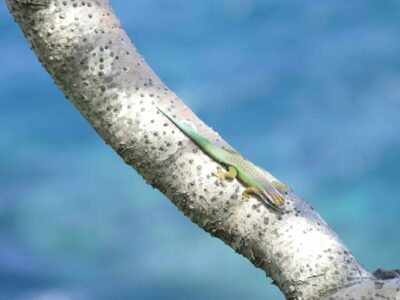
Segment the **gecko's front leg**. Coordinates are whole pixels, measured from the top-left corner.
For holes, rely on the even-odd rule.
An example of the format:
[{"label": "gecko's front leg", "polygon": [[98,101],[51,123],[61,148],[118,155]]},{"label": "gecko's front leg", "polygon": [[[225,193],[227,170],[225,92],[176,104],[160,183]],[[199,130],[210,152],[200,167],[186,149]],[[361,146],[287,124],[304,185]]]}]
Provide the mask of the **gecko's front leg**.
[{"label": "gecko's front leg", "polygon": [[251,194],[253,194],[259,196],[260,196],[260,190],[258,188],[254,187],[248,187],[243,191],[242,195],[243,197],[247,202],[249,199]]},{"label": "gecko's front leg", "polygon": [[290,190],[290,188],[284,184],[278,181],[272,181],[271,184],[273,186],[282,193],[284,194],[288,194]]}]

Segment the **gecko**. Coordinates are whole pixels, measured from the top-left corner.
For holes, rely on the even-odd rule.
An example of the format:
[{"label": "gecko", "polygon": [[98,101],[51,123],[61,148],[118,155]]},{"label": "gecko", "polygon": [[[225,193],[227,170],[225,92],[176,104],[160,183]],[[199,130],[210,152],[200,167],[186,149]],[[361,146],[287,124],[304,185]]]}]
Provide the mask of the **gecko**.
[{"label": "gecko", "polygon": [[279,212],[285,212],[285,195],[288,194],[289,188],[281,182],[275,181],[269,181],[263,171],[252,163],[244,158],[241,154],[230,148],[218,145],[210,141],[196,132],[190,127],[177,119],[169,112],[157,106],[155,107],[166,117],[181,131],[205,153],[214,160],[228,168],[228,172],[220,171],[214,174],[222,181],[227,179],[231,180],[237,178],[246,187],[242,194],[244,199],[248,200],[251,195],[255,195],[265,203],[266,205]]}]

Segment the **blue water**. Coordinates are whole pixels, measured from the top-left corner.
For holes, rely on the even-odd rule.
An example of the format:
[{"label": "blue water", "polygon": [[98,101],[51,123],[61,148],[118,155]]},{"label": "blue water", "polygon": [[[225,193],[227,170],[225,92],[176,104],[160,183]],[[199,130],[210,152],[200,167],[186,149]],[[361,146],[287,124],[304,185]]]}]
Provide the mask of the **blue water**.
[{"label": "blue water", "polygon": [[[283,180],[315,207],[340,236],[366,268],[398,268],[400,192],[400,6],[398,1],[376,1],[206,0],[198,1],[176,0],[136,0],[132,1],[114,1],[113,5],[125,28],[145,58],[167,84],[192,107],[194,111],[246,156]],[[212,238],[187,219],[160,193],[149,186],[110,149],[63,96],[36,59],[2,1],[0,7],[0,299],[100,299],[284,299],[279,291],[262,272],[217,239]]]}]

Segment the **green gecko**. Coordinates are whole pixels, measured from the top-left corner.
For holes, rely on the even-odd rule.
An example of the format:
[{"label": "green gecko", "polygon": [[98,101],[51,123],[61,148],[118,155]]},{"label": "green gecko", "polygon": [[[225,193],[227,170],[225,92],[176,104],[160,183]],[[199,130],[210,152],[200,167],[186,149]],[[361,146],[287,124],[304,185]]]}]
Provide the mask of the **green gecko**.
[{"label": "green gecko", "polygon": [[228,172],[217,171],[216,176],[221,180],[238,178],[246,187],[243,193],[243,196],[247,201],[251,193],[257,196],[270,207],[280,212],[285,211],[285,197],[281,194],[287,194],[289,189],[283,184],[277,181],[270,182],[262,170],[244,158],[238,153],[232,149],[216,145],[194,131],[188,126],[179,121],[168,112],[157,106],[157,109],[164,115],[174,124],[191,140],[198,146],[208,155],[216,161],[228,167]]}]

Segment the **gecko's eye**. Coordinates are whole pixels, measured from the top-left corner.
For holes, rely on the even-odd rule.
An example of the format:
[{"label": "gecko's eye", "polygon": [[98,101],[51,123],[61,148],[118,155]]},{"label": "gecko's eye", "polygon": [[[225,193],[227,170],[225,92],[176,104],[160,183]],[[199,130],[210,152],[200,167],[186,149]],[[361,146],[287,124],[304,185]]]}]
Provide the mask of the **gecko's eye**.
[{"label": "gecko's eye", "polygon": [[262,194],[262,198],[264,199],[267,204],[276,210],[283,212],[285,209],[285,201],[283,197],[276,193],[275,195],[275,193],[271,195],[268,194],[264,192]]}]

